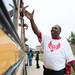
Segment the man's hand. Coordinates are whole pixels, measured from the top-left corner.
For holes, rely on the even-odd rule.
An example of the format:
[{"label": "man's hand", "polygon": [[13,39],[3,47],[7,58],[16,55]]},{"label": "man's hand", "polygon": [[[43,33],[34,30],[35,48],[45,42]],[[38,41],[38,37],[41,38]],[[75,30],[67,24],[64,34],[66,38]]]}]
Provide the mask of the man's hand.
[{"label": "man's hand", "polygon": [[33,12],[31,13],[26,10],[24,10],[24,13],[26,17],[30,20],[33,19],[34,11],[35,10],[31,11]]},{"label": "man's hand", "polygon": [[34,21],[33,17],[34,15],[34,9],[30,14],[30,12],[24,9],[23,8],[23,13],[30,21],[33,32],[38,36],[40,36],[40,32]]},{"label": "man's hand", "polygon": [[20,9],[20,14],[21,12],[23,17],[25,15],[29,20],[33,19],[34,11],[34,9],[31,13],[25,9],[30,6],[28,6],[28,5]]},{"label": "man's hand", "polygon": [[24,5],[22,5],[19,11],[20,11],[20,17],[24,17],[25,13],[24,14],[25,9],[29,6],[28,5],[24,7],[22,6]]}]

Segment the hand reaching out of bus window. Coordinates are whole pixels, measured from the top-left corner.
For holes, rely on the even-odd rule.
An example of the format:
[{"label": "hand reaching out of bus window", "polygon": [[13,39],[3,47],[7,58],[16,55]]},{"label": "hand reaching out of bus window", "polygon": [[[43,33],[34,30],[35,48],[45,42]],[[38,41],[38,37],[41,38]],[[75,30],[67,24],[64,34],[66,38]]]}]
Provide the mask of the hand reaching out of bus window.
[{"label": "hand reaching out of bus window", "polygon": [[[23,27],[27,30],[28,29],[28,25],[27,24],[23,24]],[[22,26],[20,23],[19,26]]]},{"label": "hand reaching out of bus window", "polygon": [[24,24],[25,29],[27,30],[28,29],[28,25],[26,24]]}]

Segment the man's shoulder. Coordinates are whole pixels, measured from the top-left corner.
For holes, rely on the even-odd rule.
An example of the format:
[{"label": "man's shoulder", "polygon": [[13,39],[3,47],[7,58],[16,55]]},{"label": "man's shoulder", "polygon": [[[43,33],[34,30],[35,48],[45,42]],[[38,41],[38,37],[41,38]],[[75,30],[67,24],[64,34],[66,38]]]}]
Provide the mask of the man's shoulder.
[{"label": "man's shoulder", "polygon": [[62,43],[67,44],[69,43],[67,39],[68,38],[62,37],[61,40]]},{"label": "man's shoulder", "polygon": [[67,40],[67,38],[65,37],[61,37],[63,36],[59,37],[62,39],[59,40]]}]

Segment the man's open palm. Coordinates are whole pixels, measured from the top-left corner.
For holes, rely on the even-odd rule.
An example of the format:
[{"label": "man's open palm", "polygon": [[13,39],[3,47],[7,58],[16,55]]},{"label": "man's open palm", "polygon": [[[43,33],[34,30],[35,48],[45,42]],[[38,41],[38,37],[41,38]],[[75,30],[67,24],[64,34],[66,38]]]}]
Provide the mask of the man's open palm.
[{"label": "man's open palm", "polygon": [[30,20],[32,19],[34,14],[34,10],[31,12],[33,13],[31,13],[26,10],[24,12],[26,17]]}]

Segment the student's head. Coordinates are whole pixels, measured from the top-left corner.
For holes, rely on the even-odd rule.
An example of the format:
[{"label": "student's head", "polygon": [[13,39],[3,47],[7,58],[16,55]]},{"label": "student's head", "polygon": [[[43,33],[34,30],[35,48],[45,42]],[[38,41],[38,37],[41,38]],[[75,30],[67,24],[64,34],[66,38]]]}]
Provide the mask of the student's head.
[{"label": "student's head", "polygon": [[32,50],[29,51],[32,52]]},{"label": "student's head", "polygon": [[51,32],[52,37],[54,38],[58,38],[60,34],[61,30],[61,27],[60,26],[56,24],[56,25],[52,27]]}]

